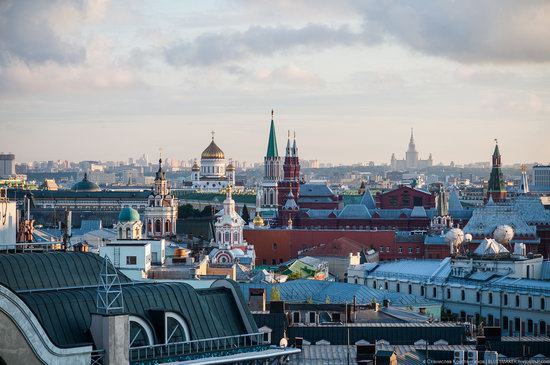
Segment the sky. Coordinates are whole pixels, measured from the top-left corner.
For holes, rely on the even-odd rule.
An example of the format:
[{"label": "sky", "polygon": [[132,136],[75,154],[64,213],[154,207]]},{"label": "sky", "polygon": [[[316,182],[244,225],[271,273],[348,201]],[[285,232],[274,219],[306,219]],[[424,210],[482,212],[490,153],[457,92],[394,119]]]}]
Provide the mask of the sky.
[{"label": "sky", "polygon": [[161,149],[165,157],[186,160],[197,158],[210,141],[212,132],[228,158],[241,161],[261,161],[266,151],[271,109],[274,113],[280,149],[283,153],[288,129],[296,132],[301,158],[344,164],[363,162],[388,163],[392,153],[403,159],[413,127],[416,147],[423,160],[432,152],[435,163],[488,161],[497,138],[504,163],[550,163],[550,1],[490,0],[433,1],[325,0],[203,0],[199,1],[79,0],[0,0],[0,152],[15,152],[17,161],[46,160],[125,160],[145,153],[155,158]]}]

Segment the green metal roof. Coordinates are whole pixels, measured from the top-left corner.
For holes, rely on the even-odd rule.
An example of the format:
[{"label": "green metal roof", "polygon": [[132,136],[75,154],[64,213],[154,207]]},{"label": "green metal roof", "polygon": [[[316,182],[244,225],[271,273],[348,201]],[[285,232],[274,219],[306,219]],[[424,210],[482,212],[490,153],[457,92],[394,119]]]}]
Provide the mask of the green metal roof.
[{"label": "green metal roof", "polygon": [[[139,317],[148,323],[153,329],[161,324],[153,320],[153,311],[163,311],[174,312],[182,316],[186,321],[190,331],[191,339],[200,339],[229,336],[247,333],[234,298],[229,289],[221,288],[195,290],[190,285],[179,282],[165,283],[140,283],[122,285],[125,311],[131,315]],[[61,347],[69,347],[93,342],[89,329],[92,313],[96,313],[96,288],[72,289],[56,291],[47,291],[20,293],[19,295],[34,313],[50,338],[55,344]]]},{"label": "green metal roof", "polygon": [[120,212],[118,217],[118,221],[121,222],[135,222],[140,220],[140,216],[137,210],[134,209],[129,207],[124,207]]},{"label": "green metal roof", "polygon": [[83,180],[73,185],[72,189],[73,191],[88,192],[96,192],[101,190],[97,184],[93,182],[88,180],[87,175],[85,172]]},{"label": "green metal roof", "polygon": [[273,119],[273,117],[271,121],[270,131],[267,150],[266,157],[279,157],[278,150],[276,136],[275,127]]},{"label": "green metal roof", "polygon": [[[97,288],[103,259],[94,253],[62,252],[43,253],[0,254],[0,283],[13,291],[28,305],[39,321],[53,343],[61,347],[70,347],[93,342],[89,329],[92,314],[97,312],[96,305]],[[204,289],[194,289],[191,285],[181,282],[134,282],[118,271],[123,294],[125,313],[139,317],[149,323],[154,333],[159,325],[158,320],[154,320],[155,311],[174,312],[182,316],[189,326],[191,340],[238,335],[247,333],[245,322],[249,322],[253,331],[258,331],[255,323],[246,306],[246,302],[236,283],[229,281],[229,287],[211,287]],[[240,315],[239,304],[245,308],[244,318]]]},{"label": "green metal roof", "polygon": [[[43,253],[0,254],[0,283],[16,292],[30,290],[76,287],[91,286],[97,286],[103,260],[100,256],[92,253],[68,252],[50,252]],[[118,277],[122,283],[132,281],[120,272]]]}]

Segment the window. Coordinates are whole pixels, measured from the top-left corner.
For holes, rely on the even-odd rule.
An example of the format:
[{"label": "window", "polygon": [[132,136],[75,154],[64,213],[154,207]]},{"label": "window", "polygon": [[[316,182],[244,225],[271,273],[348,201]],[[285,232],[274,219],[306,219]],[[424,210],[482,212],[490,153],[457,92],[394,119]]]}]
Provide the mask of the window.
[{"label": "window", "polygon": [[420,254],[420,247],[416,247],[416,253],[419,254]]},{"label": "window", "polygon": [[390,206],[395,207],[397,206],[397,197],[393,196],[389,198],[389,202]]},{"label": "window", "polygon": [[413,248],[411,247],[408,248],[408,253],[411,254],[413,253]]},{"label": "window", "polygon": [[451,297],[451,290],[449,289],[447,289],[447,299],[450,299]]},{"label": "window", "polygon": [[489,305],[490,304],[494,303],[493,302],[493,293],[489,293],[488,298]]},{"label": "window", "polygon": [[388,245],[386,248],[386,252],[390,253],[388,252],[390,252],[390,248]]},{"label": "window", "polygon": [[273,243],[272,246],[272,250],[277,250],[277,243]]},{"label": "window", "polygon": [[168,311],[165,315],[165,343],[177,343],[191,340],[190,339],[189,330],[187,324],[183,318],[179,315]]},{"label": "window", "polygon": [[376,283],[377,285],[376,281],[373,281],[373,288],[377,289]]},{"label": "window", "polygon": [[156,220],[155,223],[155,232],[161,232],[161,222],[160,220]]},{"label": "window", "polygon": [[314,323],[312,324],[316,323],[316,313],[314,312],[309,312],[309,323]]},{"label": "window", "polygon": [[411,294],[412,294],[412,285],[409,284],[408,287],[408,293]]},{"label": "window", "polygon": [[494,318],[492,314],[489,314],[487,318],[487,322],[488,326],[493,326],[494,322]]},{"label": "window", "polygon": [[478,290],[476,293],[476,302],[478,302],[478,304],[481,300],[481,294]]},{"label": "window", "polygon": [[545,298],[540,298],[540,308],[541,310],[545,310]]},{"label": "window", "polygon": [[520,318],[515,318],[514,321],[514,331],[519,332],[520,330],[521,325]]},{"label": "window", "polygon": [[398,251],[400,255],[403,251],[403,248],[401,247],[400,246]]},{"label": "window", "polygon": [[504,303],[503,303],[506,307],[508,304],[508,295],[506,294],[504,294],[503,299],[503,300]]},{"label": "window", "polygon": [[263,265],[267,265],[267,259],[262,259],[262,263]]},{"label": "window", "polygon": [[532,297],[528,297],[528,308],[532,308],[533,306],[533,302]]},{"label": "window", "polygon": [[533,321],[530,319],[528,319],[527,326],[527,331],[528,333],[532,333],[533,331]]},{"label": "window", "polygon": [[293,320],[293,323],[300,323],[300,312],[293,312],[292,316]]},{"label": "window", "polygon": [[272,259],[272,265],[276,265],[276,259]]},{"label": "window", "polygon": [[388,290],[388,282],[385,282],[384,284],[385,290]]},{"label": "window", "polygon": [[422,206],[422,197],[414,197],[414,206]]},{"label": "window", "polygon": [[465,299],[465,291],[463,290],[461,290],[461,300],[464,301]]},{"label": "window", "polygon": [[129,265],[136,265],[137,263],[137,257],[135,256],[127,256],[126,259],[126,264]]},{"label": "window", "polygon": [[520,299],[519,295],[516,295],[515,298],[515,303],[516,307],[519,307],[520,305]]},{"label": "window", "polygon": [[547,333],[547,327],[546,322],[541,320],[539,323],[540,333],[542,335],[546,335]]},{"label": "window", "polygon": [[399,292],[400,292],[400,285],[398,282],[396,285],[396,291]]},{"label": "window", "polygon": [[508,330],[509,326],[509,320],[507,316],[504,316],[503,319],[502,327],[504,330]]},{"label": "window", "polygon": [[126,228],[126,239],[130,239],[131,237],[131,230],[130,228]]},{"label": "window", "polygon": [[424,286],[422,286],[420,287],[421,291],[421,296],[424,296],[425,294],[425,290]]},{"label": "window", "polygon": [[436,287],[433,287],[432,297],[435,298],[437,297],[437,291]]}]

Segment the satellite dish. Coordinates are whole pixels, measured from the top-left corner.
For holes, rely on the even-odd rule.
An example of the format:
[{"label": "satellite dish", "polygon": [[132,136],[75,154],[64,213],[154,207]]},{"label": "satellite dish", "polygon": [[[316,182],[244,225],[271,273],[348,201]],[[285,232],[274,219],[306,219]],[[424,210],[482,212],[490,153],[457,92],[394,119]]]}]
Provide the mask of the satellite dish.
[{"label": "satellite dish", "polygon": [[469,234],[465,234],[464,239],[465,242],[471,242],[473,238],[473,236],[472,235],[468,233]]},{"label": "satellite dish", "polygon": [[508,225],[501,225],[497,227],[493,233],[493,238],[498,242],[504,245],[507,245],[512,240],[514,236],[514,232],[513,228]]},{"label": "satellite dish", "polygon": [[286,348],[288,345],[288,341],[287,339],[283,337],[280,341],[279,345],[280,345],[281,348]]}]

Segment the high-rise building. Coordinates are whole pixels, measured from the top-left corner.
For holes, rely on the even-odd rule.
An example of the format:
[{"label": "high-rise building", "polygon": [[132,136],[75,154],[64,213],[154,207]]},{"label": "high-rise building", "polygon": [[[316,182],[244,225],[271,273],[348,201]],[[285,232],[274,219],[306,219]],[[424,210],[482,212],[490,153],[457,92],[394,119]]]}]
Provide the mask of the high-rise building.
[{"label": "high-rise building", "polygon": [[0,178],[7,178],[14,177],[16,173],[15,168],[15,155],[11,153],[0,153]]},{"label": "high-rise building", "polygon": [[550,165],[534,165],[533,168],[533,183],[534,187],[538,190],[546,190],[550,191]]},{"label": "high-rise building", "polygon": [[411,128],[411,134],[408,149],[406,152],[406,158],[400,160],[396,159],[395,154],[392,154],[390,163],[392,170],[411,170],[422,169],[428,167],[432,167],[433,163],[432,155],[430,154],[428,160],[423,160],[419,159],[414,140],[413,130]]}]

